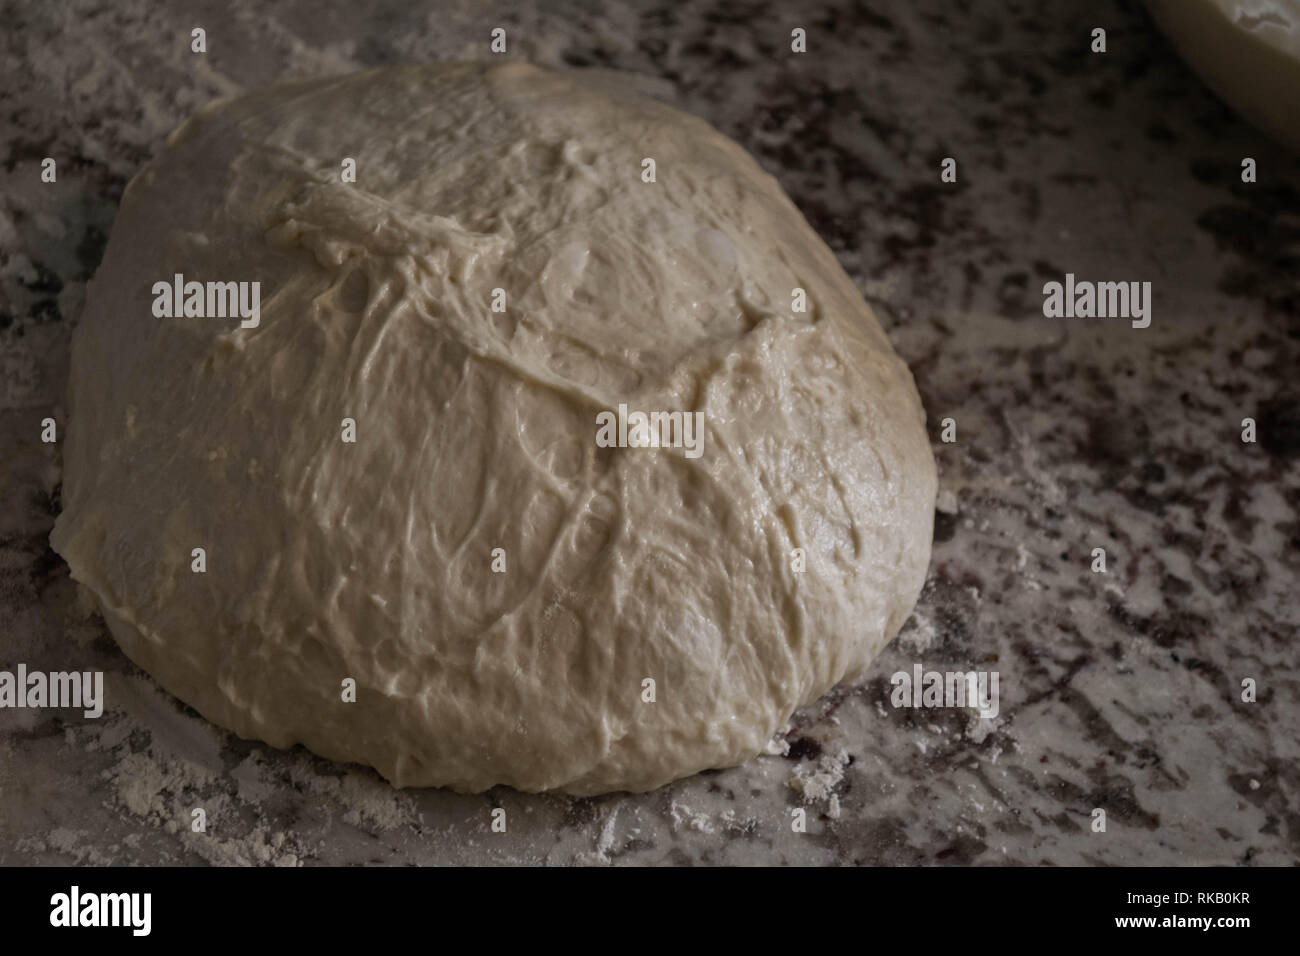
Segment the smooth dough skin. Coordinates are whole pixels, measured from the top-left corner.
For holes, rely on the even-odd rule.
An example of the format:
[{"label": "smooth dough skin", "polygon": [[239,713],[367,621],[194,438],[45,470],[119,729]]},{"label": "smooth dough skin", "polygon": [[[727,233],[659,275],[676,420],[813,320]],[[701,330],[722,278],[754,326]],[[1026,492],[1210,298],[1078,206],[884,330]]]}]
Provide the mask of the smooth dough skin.
[{"label": "smooth dough skin", "polygon": [[[937,476],[913,380],[849,278],[779,187],[741,148],[698,119],[583,79],[518,63],[397,68],[274,87],[200,111],[129,186],[74,342],[62,512],[51,541],[99,603],[123,651],[180,699],[241,736],[373,766],[394,784],[478,791],[497,785],[580,794],[649,789],[705,768],[733,765],[759,753],[795,710],[864,667],[910,614],[928,566]],[[236,318],[155,318],[153,285],[179,273],[188,281],[261,281],[261,324],[245,330]],[[691,459],[679,448],[598,448],[596,415],[624,403],[629,409],[704,412],[703,454]],[[356,184],[340,181],[341,158],[356,158]],[[807,312],[792,311],[793,288],[808,291]],[[656,183],[642,181],[643,157],[656,160]],[[356,420],[356,442],[342,441],[344,418]],[[356,702],[341,700],[344,679],[356,680]],[[207,571],[192,571],[192,549],[202,547]],[[490,310],[496,288],[506,291],[506,312]],[[495,548],[505,549],[506,572],[492,571]]]}]

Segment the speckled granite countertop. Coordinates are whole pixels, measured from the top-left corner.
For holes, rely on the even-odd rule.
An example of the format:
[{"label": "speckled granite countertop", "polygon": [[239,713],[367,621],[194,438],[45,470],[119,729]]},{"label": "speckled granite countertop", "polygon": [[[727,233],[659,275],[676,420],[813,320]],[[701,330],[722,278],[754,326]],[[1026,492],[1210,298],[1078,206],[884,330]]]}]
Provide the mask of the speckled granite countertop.
[{"label": "speckled granite countertop", "polygon": [[[129,2],[4,4],[0,82],[0,666],[106,670],[108,711],[96,722],[69,711],[0,710],[0,863],[360,863],[1295,863],[1300,855],[1300,685],[1295,648],[1300,537],[1300,164],[1231,115],[1179,61],[1138,5],[895,0],[861,3],[518,3],[497,14],[476,3],[336,2],[158,4]],[[39,443],[40,419],[62,414],[69,337],[125,184],[186,115],[213,98],[272,81],[378,65],[484,55],[492,26],[506,27],[513,52],[543,63],[631,71],[647,92],[704,117],[748,148],[780,181],[864,291],[915,374],[930,417],[942,486],[931,575],[913,619],[866,676],[795,717],[786,753],[640,795],[577,799],[500,790],[477,796],[392,789],[373,773],[234,739],[169,698],[120,654],[45,541],[59,505],[58,447]],[[891,708],[889,675],[918,663],[936,670],[996,669],[1002,678],[999,716]],[[1154,283],[1152,327],[1120,321],[1042,318],[1041,283],[1064,275]],[[947,155],[959,160],[959,184],[940,184],[937,165]],[[1258,160],[1260,182],[1243,186],[1238,173],[1242,156]],[[787,53],[793,26],[809,31],[809,55]],[[1086,52],[1092,27],[1108,28],[1108,54]],[[58,186],[39,183],[42,157],[59,159]],[[189,53],[192,27],[208,30],[209,54]],[[189,810],[207,809],[209,833],[189,832]],[[790,810],[809,808],[808,833],[791,832]],[[489,832],[494,806],[507,808],[509,832]],[[1243,417],[1258,420],[1259,443],[1240,442]],[[1108,551],[1108,574],[1091,573],[1092,548]],[[937,440],[943,417],[957,421],[956,444]],[[1107,810],[1107,832],[1091,832],[1092,809]],[[1239,700],[1245,677],[1258,682],[1257,702]]]}]

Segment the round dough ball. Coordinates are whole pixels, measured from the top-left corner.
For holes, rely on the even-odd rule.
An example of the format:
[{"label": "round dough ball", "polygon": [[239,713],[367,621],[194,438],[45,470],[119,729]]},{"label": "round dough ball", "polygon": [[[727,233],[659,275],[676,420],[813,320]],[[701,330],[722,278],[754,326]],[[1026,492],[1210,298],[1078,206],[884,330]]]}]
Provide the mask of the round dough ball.
[{"label": "round dough ball", "polygon": [[[698,119],[579,77],[512,62],[396,68],[274,87],[201,110],[129,186],[74,343],[63,502],[52,543],[97,599],[121,648],[172,693],[238,735],[372,766],[396,785],[598,792],[643,789],[756,755],[797,709],[869,663],[910,612],[928,567],[936,475],[913,380],[850,280],[776,183],[738,146]],[[260,323],[212,316],[155,317],[155,283],[260,282]],[[678,447],[602,447],[596,416],[626,410],[703,413],[701,453]],[[807,311],[793,309],[794,289],[806,290]],[[342,177],[345,158],[355,159],[355,183]]]}]

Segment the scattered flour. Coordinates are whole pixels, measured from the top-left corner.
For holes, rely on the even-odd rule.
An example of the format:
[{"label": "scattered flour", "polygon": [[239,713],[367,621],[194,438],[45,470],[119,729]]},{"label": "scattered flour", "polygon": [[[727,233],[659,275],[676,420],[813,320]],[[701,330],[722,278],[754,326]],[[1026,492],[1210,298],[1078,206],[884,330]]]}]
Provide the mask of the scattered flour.
[{"label": "scattered flour", "polygon": [[618,814],[618,807],[614,806],[607,813],[602,825],[593,852],[579,854],[579,862],[591,864],[609,864],[611,860],[610,853],[616,846],[615,826]]},{"label": "scattered flour", "polygon": [[932,619],[918,607],[913,613],[911,618],[912,626],[905,626],[904,630],[899,634],[898,641],[899,646],[907,653],[916,656],[924,654],[938,639],[938,633]]},{"label": "scattered flour", "polygon": [[674,800],[670,807],[671,818],[674,826],[679,828],[684,825],[695,831],[703,833],[714,833],[714,827],[708,816],[702,813],[697,813],[689,807]]},{"label": "scattered flour", "polygon": [[840,814],[839,796],[834,792],[843,779],[845,771],[851,759],[847,749],[842,748],[832,753],[823,754],[815,765],[801,764],[795,767],[786,784],[802,796],[805,803],[825,803],[828,816],[836,820]]}]

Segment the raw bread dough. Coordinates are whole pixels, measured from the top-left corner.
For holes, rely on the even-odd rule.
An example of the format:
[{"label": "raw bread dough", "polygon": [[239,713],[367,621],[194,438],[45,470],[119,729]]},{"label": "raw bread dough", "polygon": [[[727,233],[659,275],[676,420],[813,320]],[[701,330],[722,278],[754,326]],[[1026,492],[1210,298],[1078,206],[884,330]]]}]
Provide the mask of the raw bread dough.
[{"label": "raw bread dough", "polygon": [[[373,766],[395,784],[564,790],[576,794],[648,789],[705,768],[733,765],[759,752],[793,712],[869,662],[909,615],[928,568],[936,477],[917,391],[860,294],[772,177],[702,120],[576,77],[516,63],[398,68],[274,87],[200,111],[129,186],[74,343],[64,498],[52,543],[98,600],[122,649],[177,697],[239,735]],[[692,460],[679,449],[596,447],[596,413],[618,407],[704,412],[704,454]],[[243,330],[237,318],[154,318],[152,285],[178,273],[193,281],[261,281],[261,325]],[[341,157],[357,159],[357,184],[340,182]],[[795,287],[808,291],[807,313],[791,311]],[[494,288],[506,290],[507,312],[490,311]],[[356,420],[356,443],[342,441],[342,419]],[[656,160],[656,182],[642,181],[643,157]],[[494,548],[505,549],[506,573],[492,572]],[[202,547],[207,571],[192,572],[192,549]],[[341,700],[345,677],[357,684],[356,702]]]}]

